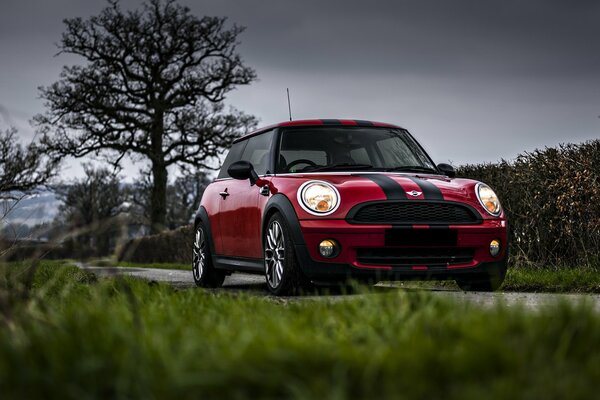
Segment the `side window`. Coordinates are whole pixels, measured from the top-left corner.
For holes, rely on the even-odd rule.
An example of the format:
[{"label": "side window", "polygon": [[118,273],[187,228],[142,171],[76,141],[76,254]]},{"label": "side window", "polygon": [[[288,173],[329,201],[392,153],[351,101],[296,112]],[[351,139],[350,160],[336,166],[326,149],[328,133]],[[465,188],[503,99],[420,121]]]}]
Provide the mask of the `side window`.
[{"label": "side window", "polygon": [[273,137],[273,130],[250,138],[246,147],[240,159],[248,161],[253,165],[255,170],[258,175],[265,175],[269,167],[272,141]]},{"label": "side window", "polygon": [[230,165],[235,162],[241,160],[242,153],[248,141],[245,140],[240,142],[233,144],[222,165],[219,173],[216,179],[229,178],[228,172],[227,171]]}]

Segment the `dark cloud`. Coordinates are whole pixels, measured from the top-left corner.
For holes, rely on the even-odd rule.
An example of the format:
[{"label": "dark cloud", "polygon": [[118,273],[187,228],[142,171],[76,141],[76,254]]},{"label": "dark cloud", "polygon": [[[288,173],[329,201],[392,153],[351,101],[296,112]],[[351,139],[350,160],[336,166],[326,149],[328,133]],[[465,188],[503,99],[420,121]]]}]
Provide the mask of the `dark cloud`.
[{"label": "dark cloud", "polygon": [[540,75],[561,76],[577,73],[596,74],[600,66],[600,42],[594,39],[600,36],[600,3],[532,0],[527,2],[510,0],[501,2],[475,0],[437,1],[432,0],[375,2],[353,1],[283,1],[270,0],[259,3],[223,1],[208,3],[209,7],[191,6],[196,10],[207,8],[217,14],[228,15],[248,26],[246,49],[259,62],[292,70],[302,70],[307,67],[318,70],[352,70],[395,74],[402,73],[475,75],[488,76]]},{"label": "dark cloud", "polygon": [[[257,70],[260,81],[231,93],[229,100],[235,106],[258,116],[266,124],[286,119],[285,88],[290,86],[295,117],[352,117],[383,120],[406,126],[420,138],[436,159],[458,162],[493,161],[501,157],[514,157],[518,152],[561,142],[579,141],[600,136],[600,19],[600,3],[595,1],[528,0],[374,1],[265,0],[261,1],[207,0],[200,1],[182,0],[195,14],[228,16],[231,21],[248,27],[241,38],[240,50],[248,64]],[[52,58],[63,27],[62,18],[95,14],[107,3],[100,1],[52,0],[3,0],[0,12],[0,102],[10,110],[23,110],[31,115],[42,110],[35,87],[56,80],[62,64],[76,62],[72,57]],[[138,7],[139,1],[125,0],[122,7]]]}]

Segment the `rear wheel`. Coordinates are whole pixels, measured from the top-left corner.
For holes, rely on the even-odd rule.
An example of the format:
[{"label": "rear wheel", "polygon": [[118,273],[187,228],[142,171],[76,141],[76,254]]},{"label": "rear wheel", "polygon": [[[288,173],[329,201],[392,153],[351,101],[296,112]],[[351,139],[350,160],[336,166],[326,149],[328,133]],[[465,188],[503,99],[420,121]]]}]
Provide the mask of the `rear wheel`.
[{"label": "rear wheel", "polygon": [[292,241],[291,241],[289,229],[285,220],[280,214],[274,214],[268,221],[267,228],[264,234],[264,251],[265,273],[267,286],[270,292],[276,295],[283,295],[298,294],[310,288],[310,282],[303,274],[297,261]]},{"label": "rear wheel", "polygon": [[193,250],[193,257],[192,268],[194,281],[196,285],[200,287],[215,288],[221,286],[225,278],[225,272],[214,268],[210,252],[209,239],[205,228],[201,222],[196,228]]},{"label": "rear wheel", "polygon": [[501,286],[505,278],[507,269],[506,261],[502,261],[491,265],[485,272],[480,274],[467,276],[457,279],[456,282],[460,289],[467,291],[477,291],[490,292],[498,290]]}]

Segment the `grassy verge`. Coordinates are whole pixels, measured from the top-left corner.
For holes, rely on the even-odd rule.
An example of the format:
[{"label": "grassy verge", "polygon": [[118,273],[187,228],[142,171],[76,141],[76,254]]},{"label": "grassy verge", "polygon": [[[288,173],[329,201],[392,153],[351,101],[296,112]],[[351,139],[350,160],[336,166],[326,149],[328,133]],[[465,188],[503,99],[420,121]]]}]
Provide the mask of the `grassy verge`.
[{"label": "grassy verge", "polygon": [[187,270],[191,271],[191,264],[169,263],[145,263],[123,262],[114,262],[110,265],[117,267],[132,268],[152,268],[159,269],[180,270]]},{"label": "grassy verge", "polygon": [[[600,316],[585,304],[571,305],[561,303],[534,313],[512,308],[481,309],[468,303],[457,303],[418,292],[395,291],[334,302],[292,302],[283,304],[265,297],[208,292],[199,289],[178,291],[167,286],[124,278],[95,281],[66,265],[43,265],[34,272],[37,285],[30,288],[27,296],[10,304],[2,302],[0,330],[0,397],[5,398],[59,397],[64,398],[279,398],[397,398],[401,397],[465,399],[494,398],[593,398],[596,394],[600,371]],[[2,291],[9,291],[11,279],[1,280]],[[25,265],[8,272],[22,277]],[[51,284],[56,290],[45,290]]]},{"label": "grassy verge", "polygon": [[578,293],[600,293],[600,270],[591,267],[587,268],[550,267],[542,268],[517,268],[510,269],[502,288],[506,291],[529,292]]},{"label": "grassy verge", "polygon": [[87,260],[85,263],[91,266],[108,267],[133,268],[149,268],[158,269],[181,270],[187,270],[191,271],[191,264],[177,263],[141,263],[122,261],[117,261],[111,258],[103,258],[99,259],[95,259]]},{"label": "grassy verge", "polygon": [[[588,267],[582,268],[554,267],[529,268],[521,267],[517,267],[508,269],[506,278],[501,288],[501,291],[508,292],[536,292],[559,293],[600,293],[600,270]],[[409,281],[401,283],[401,286],[406,288],[427,289],[459,289],[454,281]]]}]

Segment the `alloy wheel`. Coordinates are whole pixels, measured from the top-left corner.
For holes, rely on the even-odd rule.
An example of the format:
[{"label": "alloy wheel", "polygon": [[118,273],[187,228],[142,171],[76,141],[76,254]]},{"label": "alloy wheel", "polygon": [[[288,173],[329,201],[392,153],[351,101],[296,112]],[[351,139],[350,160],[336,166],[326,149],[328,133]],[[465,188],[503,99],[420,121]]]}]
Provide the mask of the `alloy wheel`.
[{"label": "alloy wheel", "polygon": [[194,244],[193,249],[193,273],[196,280],[200,280],[204,272],[205,265],[206,261],[206,242],[204,232],[202,228],[198,228],[196,232]]},{"label": "alloy wheel", "polygon": [[283,277],[285,257],[285,240],[282,228],[279,222],[275,220],[270,225],[266,236],[265,251],[265,265],[267,282],[271,288],[277,288],[280,284]]}]

